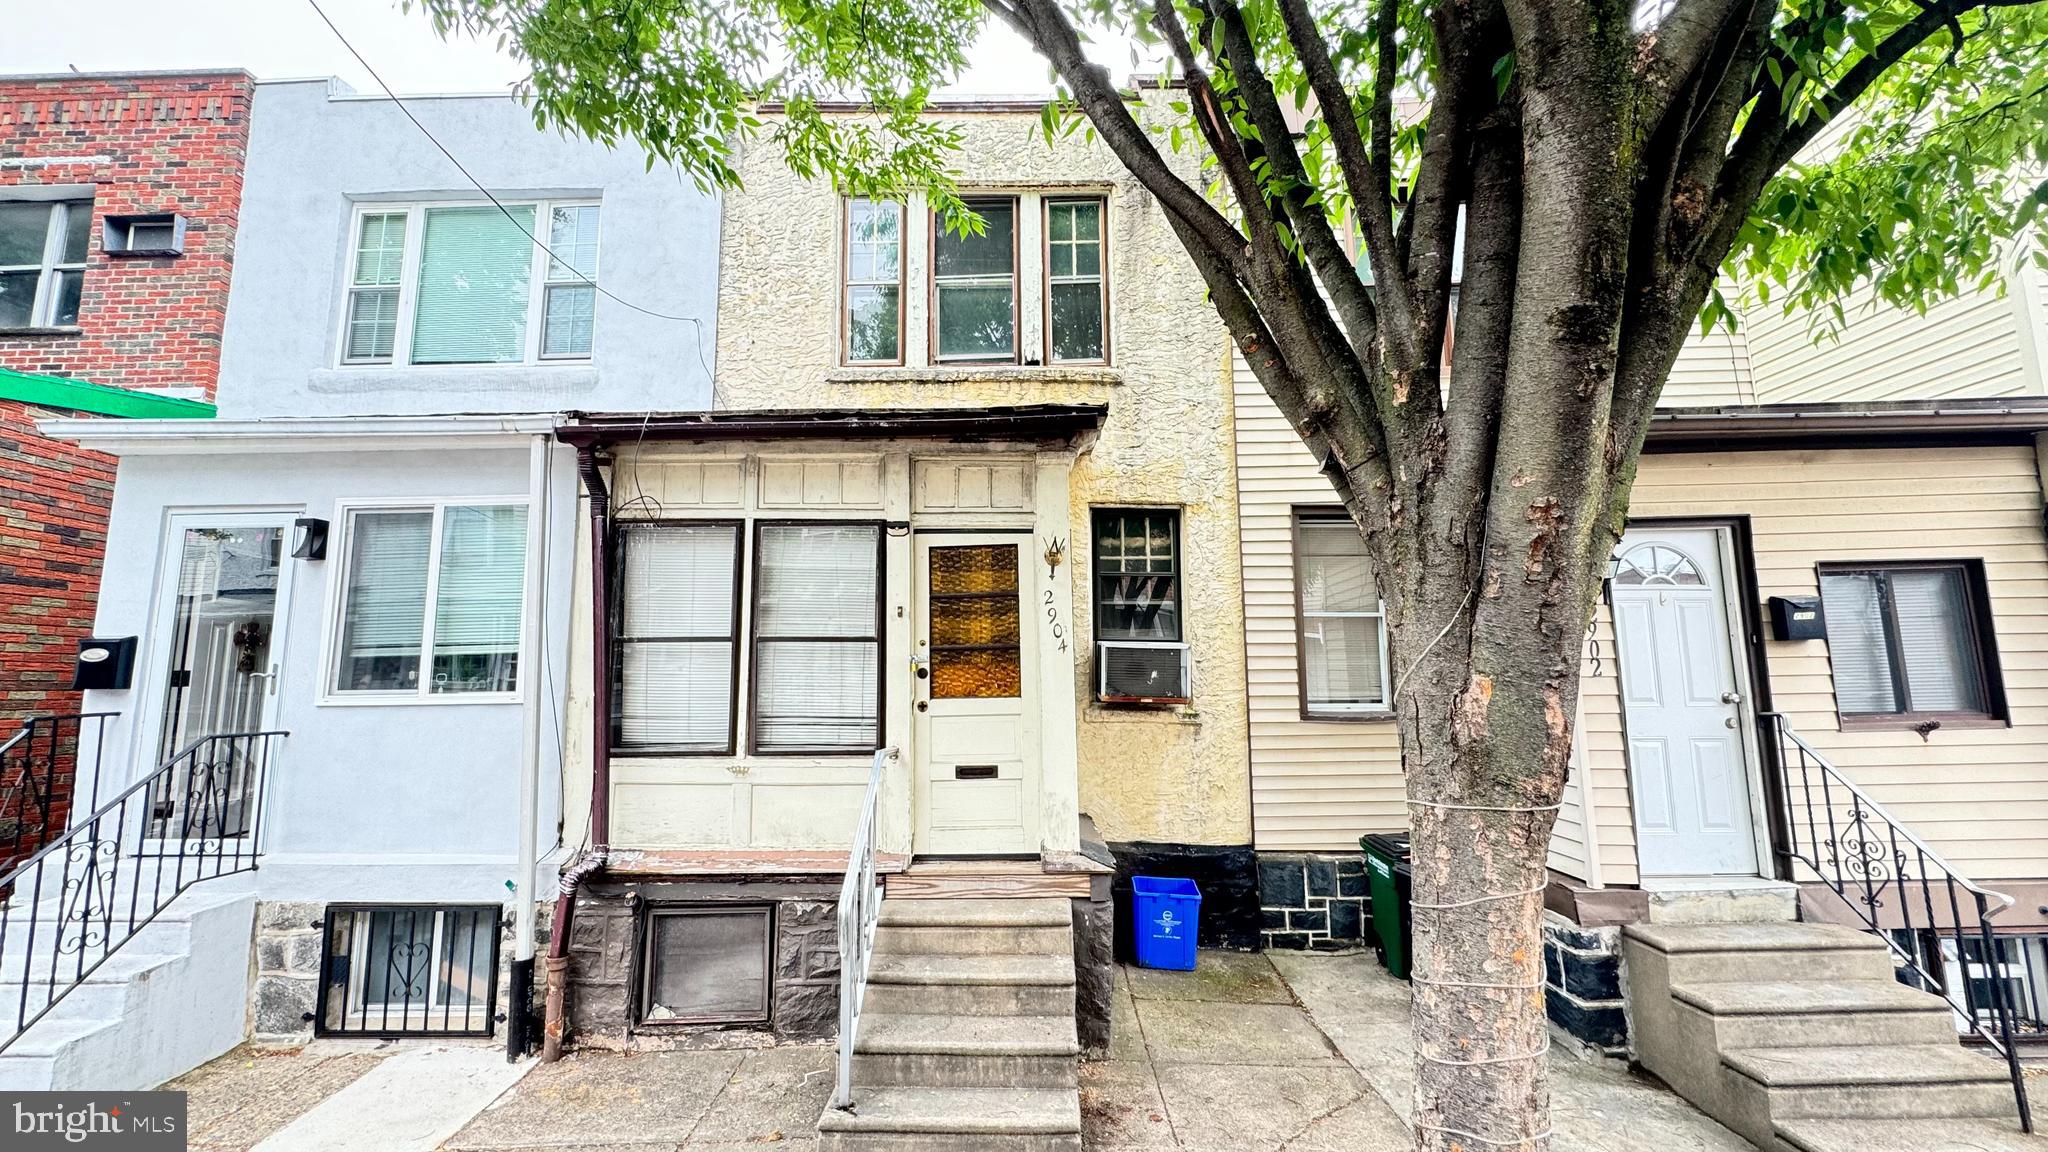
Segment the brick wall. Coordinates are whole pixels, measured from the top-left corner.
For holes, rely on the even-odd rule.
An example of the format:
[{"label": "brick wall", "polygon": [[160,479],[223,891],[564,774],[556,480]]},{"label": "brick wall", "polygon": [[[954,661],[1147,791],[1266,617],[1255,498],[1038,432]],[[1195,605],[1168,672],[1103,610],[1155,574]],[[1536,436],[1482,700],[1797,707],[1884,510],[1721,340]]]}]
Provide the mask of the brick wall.
[{"label": "brick wall", "polygon": [[[19,185],[92,185],[94,230],[76,330],[0,335],[0,367],[133,388],[198,389],[211,399],[216,381],[247,140],[252,80],[244,73],[181,76],[79,77],[34,80],[0,78],[0,198]],[[101,250],[106,216],[174,212],[187,218],[184,255],[162,258],[109,256]]]},{"label": "brick wall", "polygon": [[114,477],[114,459],[40,437],[35,420],[72,414],[0,400],[0,740],[14,729],[13,721],[26,715],[77,711],[80,697],[69,689],[78,640],[90,634]]}]

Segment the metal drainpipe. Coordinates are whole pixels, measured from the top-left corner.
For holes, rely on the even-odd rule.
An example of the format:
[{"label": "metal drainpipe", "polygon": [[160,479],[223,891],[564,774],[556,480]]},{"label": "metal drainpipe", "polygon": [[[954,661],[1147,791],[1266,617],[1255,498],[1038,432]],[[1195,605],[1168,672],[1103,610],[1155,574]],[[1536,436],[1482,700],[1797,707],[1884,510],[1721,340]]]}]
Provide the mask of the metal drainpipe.
[{"label": "metal drainpipe", "polygon": [[611,718],[611,654],[609,598],[610,517],[609,493],[593,448],[587,445],[578,447],[577,468],[590,499],[592,628],[592,740],[591,851],[562,875],[546,962],[548,980],[542,1052],[543,1063],[560,1060],[566,1027],[566,984],[575,896],[583,881],[602,872],[608,857]]},{"label": "metal drainpipe", "polygon": [[515,951],[509,974],[509,1006],[507,1014],[507,1059],[523,1059],[531,1047],[530,1009],[534,977],[537,901],[539,779],[542,755],[541,717],[548,678],[540,672],[547,657],[546,605],[552,436],[539,433],[531,438],[529,460],[529,490],[520,667],[523,691],[522,745],[516,851],[517,861],[514,883]]}]

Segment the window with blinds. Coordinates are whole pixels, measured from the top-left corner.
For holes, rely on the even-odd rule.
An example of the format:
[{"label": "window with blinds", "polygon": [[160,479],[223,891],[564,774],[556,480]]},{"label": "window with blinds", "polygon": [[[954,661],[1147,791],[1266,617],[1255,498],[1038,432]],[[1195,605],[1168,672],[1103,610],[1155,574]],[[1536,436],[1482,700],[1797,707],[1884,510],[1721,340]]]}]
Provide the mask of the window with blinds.
[{"label": "window with blinds", "polygon": [[592,203],[539,201],[497,204],[365,205],[352,220],[338,359],[344,365],[479,365],[589,359],[593,346],[600,207]]},{"label": "window with blinds", "polygon": [[455,694],[507,694],[517,691],[526,552],[526,510],[523,504],[349,510],[344,525],[344,582],[331,687],[333,694],[403,697]]},{"label": "window with blinds", "polygon": [[877,525],[838,523],[760,523],[753,594],[752,745],[758,753],[848,753],[869,751],[879,746],[881,528]]},{"label": "window with blinds", "polygon": [[617,734],[621,747],[679,752],[728,754],[734,751],[734,681],[736,676],[737,600],[740,527],[737,523],[635,524],[623,528],[622,581]]},{"label": "window with blinds", "polygon": [[1302,704],[1305,715],[1353,715],[1387,708],[1387,650],[1383,609],[1360,532],[1354,523],[1338,514],[1302,513],[1296,519],[1296,576]]},{"label": "window with blinds", "polygon": [[1869,566],[1825,566],[1819,575],[1838,713],[1845,718],[1950,717],[1994,719],[2003,717],[1980,569],[1974,562]]}]

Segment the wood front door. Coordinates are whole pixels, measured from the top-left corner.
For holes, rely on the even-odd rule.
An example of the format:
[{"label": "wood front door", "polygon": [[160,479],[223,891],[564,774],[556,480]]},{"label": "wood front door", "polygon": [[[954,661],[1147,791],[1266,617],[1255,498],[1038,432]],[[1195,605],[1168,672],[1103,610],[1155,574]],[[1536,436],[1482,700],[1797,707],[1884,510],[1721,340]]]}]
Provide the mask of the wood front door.
[{"label": "wood front door", "polygon": [[916,547],[917,612],[913,685],[913,735],[917,817],[914,849],[920,853],[954,855],[1031,853],[1038,849],[1039,773],[1037,741],[1036,656],[1033,630],[1024,626],[1029,570],[1026,566],[1026,535],[919,535]]},{"label": "wood front door", "polygon": [[1611,588],[1641,873],[1652,876],[1757,875],[1758,860],[1744,720],[1718,530],[1711,527],[1630,531],[1620,543]]}]

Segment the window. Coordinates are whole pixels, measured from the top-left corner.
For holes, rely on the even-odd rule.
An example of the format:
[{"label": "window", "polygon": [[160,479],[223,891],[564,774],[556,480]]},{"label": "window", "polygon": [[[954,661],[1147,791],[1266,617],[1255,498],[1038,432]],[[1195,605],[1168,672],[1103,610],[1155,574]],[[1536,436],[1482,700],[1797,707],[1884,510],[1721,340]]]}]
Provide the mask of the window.
[{"label": "window", "polygon": [[[441,365],[519,363],[589,358],[592,349],[599,220],[597,204],[543,203],[365,206],[352,224],[347,296],[342,323],[340,361],[352,365]],[[546,247],[534,242],[545,222]]]},{"label": "window", "polygon": [[869,751],[879,746],[881,532],[879,525],[850,523],[763,523],[757,529],[753,594],[752,741],[756,753],[848,753]]},{"label": "window", "polygon": [[1016,199],[967,199],[964,204],[983,218],[982,232],[963,236],[945,229],[937,214],[933,216],[933,271],[932,296],[934,360],[946,361],[1015,361],[1017,353]]},{"label": "window", "polygon": [[92,206],[89,200],[73,201],[0,201],[0,329],[73,326],[78,324],[85,262],[89,246]]},{"label": "window", "polygon": [[470,694],[506,694],[516,691],[525,565],[525,506],[501,505],[355,509],[346,513],[344,579],[332,692],[337,695],[401,698]]},{"label": "window", "polygon": [[1095,556],[1095,635],[1098,640],[1179,642],[1182,629],[1179,601],[1178,512],[1166,510],[1098,509],[1094,514]]},{"label": "window", "polygon": [[1383,610],[1361,535],[1355,524],[1338,512],[1299,512],[1296,517],[1295,560],[1303,715],[1355,715],[1387,708],[1387,644]]},{"label": "window", "polygon": [[1981,567],[1974,563],[1949,563],[1823,566],[1820,581],[1838,713],[1846,720],[1911,721],[1946,718],[2003,719],[1995,655],[1990,635]]},{"label": "window", "polygon": [[144,215],[113,215],[105,218],[102,250],[109,256],[175,256],[182,255],[187,224],[182,216],[170,213]]},{"label": "window", "polygon": [[388,905],[384,906],[330,905],[324,917],[321,1006],[315,1027],[318,1035],[491,1035],[494,1022],[500,910],[495,906]]},{"label": "window", "polygon": [[737,523],[636,524],[624,528],[622,558],[623,600],[619,644],[620,684],[617,737],[622,747],[692,753],[730,754],[733,750],[734,687],[737,671],[737,603],[740,527]]},{"label": "window", "polygon": [[1103,202],[1101,198],[1053,199],[1046,201],[1046,319],[1048,363],[1105,361],[1107,297],[1104,269]]},{"label": "window", "polygon": [[702,906],[655,906],[648,911],[643,934],[645,952],[639,1016],[642,1023],[764,1023],[770,1016],[770,947],[772,912],[767,906],[706,905]]},{"label": "window", "polygon": [[902,316],[902,204],[856,198],[846,201],[845,264],[843,334],[845,362],[852,364],[897,364],[902,362],[901,334]]}]

